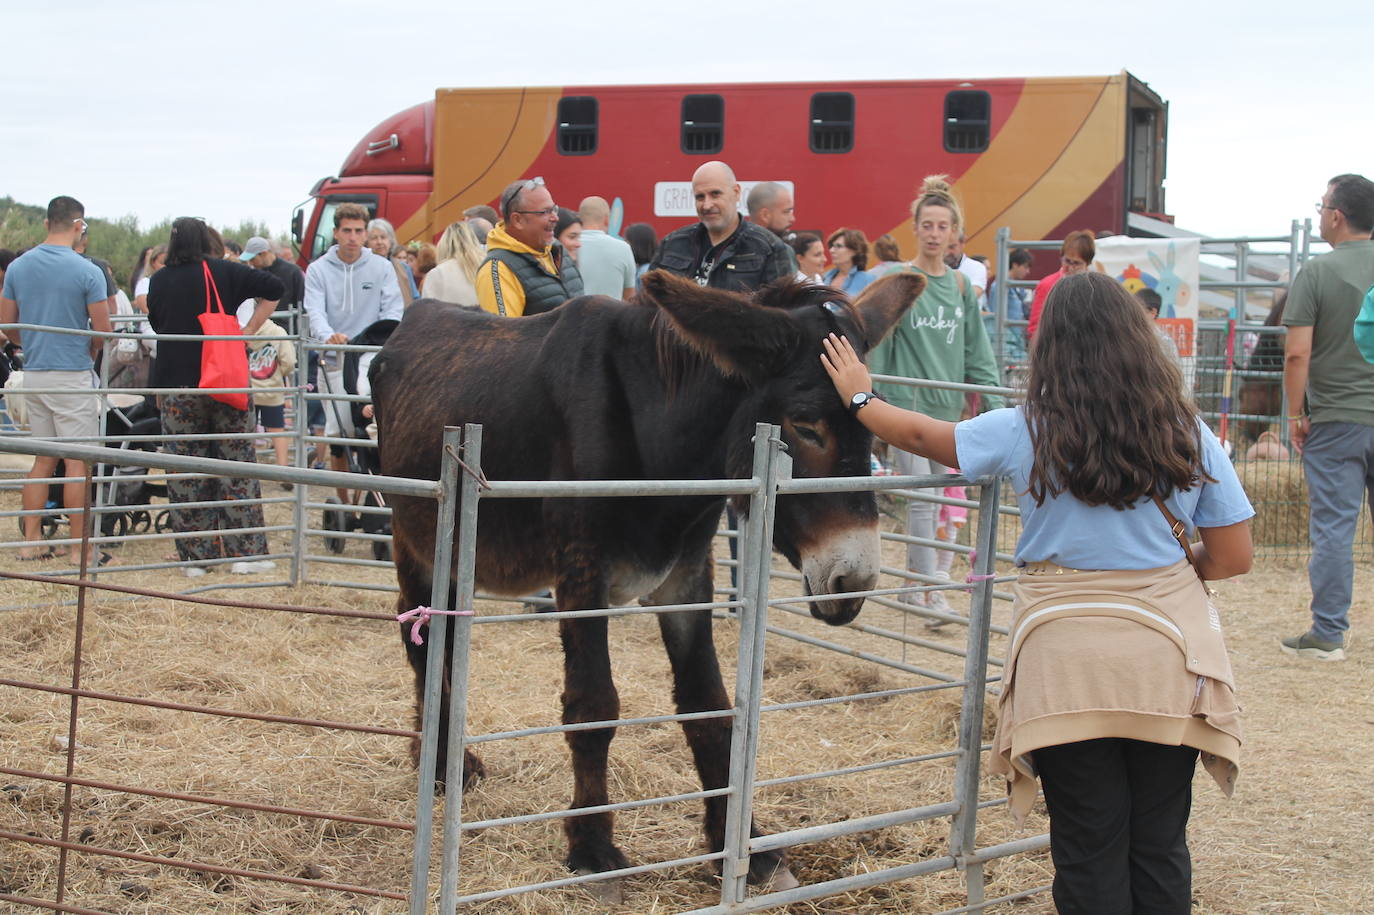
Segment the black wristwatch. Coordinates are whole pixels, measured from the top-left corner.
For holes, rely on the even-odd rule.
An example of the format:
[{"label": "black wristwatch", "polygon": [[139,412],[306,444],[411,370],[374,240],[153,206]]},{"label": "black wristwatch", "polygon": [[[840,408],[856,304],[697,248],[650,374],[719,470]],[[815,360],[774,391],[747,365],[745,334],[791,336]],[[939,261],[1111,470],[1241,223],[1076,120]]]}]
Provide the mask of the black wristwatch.
[{"label": "black wristwatch", "polygon": [[874,392],[859,392],[853,395],[849,403],[849,409],[852,415],[856,415],[864,407],[874,400],[882,400],[881,396]]}]

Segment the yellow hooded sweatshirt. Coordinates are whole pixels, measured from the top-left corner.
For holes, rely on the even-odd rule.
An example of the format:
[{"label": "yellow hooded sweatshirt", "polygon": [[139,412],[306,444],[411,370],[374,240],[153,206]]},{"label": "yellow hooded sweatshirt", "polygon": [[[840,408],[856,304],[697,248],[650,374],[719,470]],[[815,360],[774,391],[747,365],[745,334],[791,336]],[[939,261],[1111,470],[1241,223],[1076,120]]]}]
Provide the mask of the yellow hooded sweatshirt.
[{"label": "yellow hooded sweatshirt", "polygon": [[[558,271],[553,260],[551,246],[546,246],[542,250],[531,248],[513,237],[506,230],[505,222],[501,221],[490,231],[487,242],[487,250],[503,249],[535,256],[550,275],[558,276]],[[515,317],[523,316],[526,301],[523,287],[512,270],[502,262],[497,264],[505,315]],[[494,314],[500,314],[488,264],[477,272],[476,287],[479,307]]]}]

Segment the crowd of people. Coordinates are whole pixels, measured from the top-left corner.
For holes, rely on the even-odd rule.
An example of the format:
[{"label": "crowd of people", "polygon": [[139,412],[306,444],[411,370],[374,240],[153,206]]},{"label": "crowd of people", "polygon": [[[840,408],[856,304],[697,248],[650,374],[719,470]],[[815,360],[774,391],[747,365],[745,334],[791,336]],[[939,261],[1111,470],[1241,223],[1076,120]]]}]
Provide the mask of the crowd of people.
[{"label": "crowd of people", "polygon": [[[1204,582],[1249,570],[1251,506],[1228,456],[1185,391],[1177,357],[1152,320],[1160,306],[1094,270],[1095,234],[1072,231],[1060,247],[1060,268],[1029,288],[1034,259],[1022,248],[1010,252],[1006,277],[992,275],[985,259],[967,254],[963,209],[945,175],[927,177],[910,206],[916,256],[903,260],[895,239],[841,226],[825,235],[792,231],[796,207],[786,185],[755,184],[745,201],[730,166],[715,160],[697,168],[691,183],[698,219],[660,238],[643,222],[611,235],[609,206],[602,196],[585,197],[575,211],[559,207],[543,178],[521,179],[444,230],[437,244],[400,244],[391,224],[353,203],[333,209],[333,245],[302,274],[268,239],[251,238],[240,252],[199,219],[177,219],[167,243],[145,252],[132,279],[131,324],[146,323],[167,451],[250,461],[254,426],[285,429],[281,400],[266,395],[245,411],[200,393],[202,341],[164,336],[198,334],[200,317],[220,302],[236,312],[254,350],[254,379],[267,395],[280,394],[296,357],[286,344],[294,332],[326,349],[313,374],[327,393],[346,391],[342,360],[327,348],[355,342],[422,296],[511,318],[543,314],[584,293],[629,300],[646,270],[663,269],[713,288],[748,293],[777,280],[826,284],[853,298],[884,275],[905,270],[924,277],[924,290],[892,333],[861,360],[849,339],[832,335],[820,357],[852,415],[890,446],[889,459],[902,475],[1009,476],[1022,514],[1012,634],[991,767],[1009,780],[1013,813],[1024,817],[1040,781],[1050,814],[1055,900],[1062,912],[1189,912],[1191,874],[1186,838],[1193,771],[1199,759],[1228,794],[1235,782],[1240,742],[1239,712],[1219,623]],[[1295,278],[1281,319],[1288,328],[1284,365],[1291,441],[1302,451],[1311,500],[1311,627],[1280,646],[1298,658],[1344,660],[1353,582],[1352,545],[1363,493],[1374,493],[1374,371],[1351,337],[1357,314],[1374,283],[1374,184],[1356,174],[1334,177],[1317,207],[1330,252],[1311,260]],[[0,322],[107,331],[119,310],[108,268],[81,254],[85,209],[70,197],[49,204],[46,241],[18,259],[5,256]],[[257,481],[211,478],[171,483],[179,560],[196,577],[225,561],[238,573],[270,569]],[[99,431],[91,367],[107,350],[99,338],[24,331],[30,427],[35,435],[94,439]],[[933,544],[955,537],[961,515],[916,499],[908,507],[907,596],[932,628],[964,619],[932,585],[950,577]],[[1003,384],[989,323],[1000,284],[1007,284],[1006,357],[1028,361],[1025,401],[1009,407],[997,395],[873,381],[871,373],[989,387]],[[360,434],[346,411],[327,409],[307,420],[332,441]],[[74,537],[80,539],[82,486],[69,484],[64,495]],[[25,560],[45,559],[34,516],[25,516]],[[282,328],[269,320],[278,307],[306,314],[309,328]],[[41,509],[44,489],[25,486],[24,509]],[[30,477],[52,476],[57,460],[38,457]],[[330,444],[332,467],[347,470],[339,445]],[[85,467],[68,460],[66,474],[80,479]],[[210,441],[176,436],[223,433]]]}]

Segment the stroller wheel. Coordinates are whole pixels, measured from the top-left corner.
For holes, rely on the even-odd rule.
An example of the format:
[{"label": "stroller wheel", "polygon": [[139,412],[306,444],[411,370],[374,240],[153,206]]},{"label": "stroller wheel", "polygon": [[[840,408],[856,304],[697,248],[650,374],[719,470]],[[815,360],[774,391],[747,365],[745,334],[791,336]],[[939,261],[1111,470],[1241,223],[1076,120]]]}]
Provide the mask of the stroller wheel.
[{"label": "stroller wheel", "polygon": [[[47,516],[40,517],[40,535],[42,539],[52,539],[56,537],[58,532],[58,518]],[[21,538],[24,538],[24,531],[23,518],[16,519]]]},{"label": "stroller wheel", "polygon": [[140,533],[147,532],[152,525],[152,518],[149,512],[145,510],[139,510],[129,513],[130,519],[129,530],[134,533]]},{"label": "stroller wheel", "polygon": [[161,533],[170,531],[171,527],[169,511],[164,509],[158,512],[154,521],[154,528],[156,532]]},{"label": "stroller wheel", "polygon": [[106,536],[123,537],[127,534],[129,525],[129,518],[126,512],[106,514],[101,523],[101,531]]},{"label": "stroller wheel", "polygon": [[[331,507],[324,509],[323,526],[326,531],[346,531],[351,529],[348,516],[351,512],[345,513],[341,502],[337,497],[331,496],[326,499],[326,503]],[[336,554],[343,554],[345,547],[345,540],[341,537],[325,537],[324,542],[327,550]]]},{"label": "stroller wheel", "polygon": [[392,557],[392,551],[390,543],[382,541],[373,541],[371,545],[374,558],[379,561],[391,561]]}]

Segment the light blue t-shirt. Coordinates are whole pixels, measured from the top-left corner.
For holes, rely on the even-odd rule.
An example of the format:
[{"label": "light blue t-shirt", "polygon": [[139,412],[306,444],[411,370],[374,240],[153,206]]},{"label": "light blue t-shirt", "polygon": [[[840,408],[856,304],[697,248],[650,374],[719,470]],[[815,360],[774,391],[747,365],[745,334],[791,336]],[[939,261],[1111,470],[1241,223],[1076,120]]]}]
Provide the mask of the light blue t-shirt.
[{"label": "light blue t-shirt", "polygon": [[[68,247],[41,243],[11,263],[5,273],[3,296],[18,303],[19,322],[87,330],[90,326],[88,308],[90,304],[107,302],[106,279],[100,268]],[[25,358],[25,368],[34,371],[90,371],[93,367],[89,336],[23,331],[21,335]]]},{"label": "light blue t-shirt", "polygon": [[636,267],[632,250],[627,242],[600,230],[584,229],[581,235],[581,248],[578,255],[577,268],[583,279],[584,293],[605,295],[615,298],[621,298],[627,288],[633,289],[636,285]]},{"label": "light blue t-shirt", "polygon": [[[956,449],[961,471],[970,479],[985,476],[1010,476],[1022,515],[1022,533],[1016,548],[1016,565],[1045,560],[1074,569],[1107,570],[1149,569],[1172,565],[1185,556],[1166,520],[1150,498],[1141,500],[1134,509],[1121,511],[1108,506],[1088,506],[1065,492],[1038,507],[1028,491],[1034,451],[1022,407],[997,409],[955,425]],[[1229,526],[1250,518],[1255,514],[1231,463],[1214,434],[1199,420],[1202,436],[1204,470],[1217,482],[1201,481],[1187,491],[1174,491],[1165,501],[1170,510],[1191,529]]]}]

